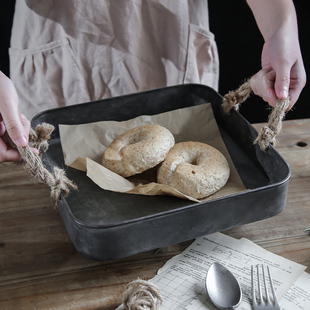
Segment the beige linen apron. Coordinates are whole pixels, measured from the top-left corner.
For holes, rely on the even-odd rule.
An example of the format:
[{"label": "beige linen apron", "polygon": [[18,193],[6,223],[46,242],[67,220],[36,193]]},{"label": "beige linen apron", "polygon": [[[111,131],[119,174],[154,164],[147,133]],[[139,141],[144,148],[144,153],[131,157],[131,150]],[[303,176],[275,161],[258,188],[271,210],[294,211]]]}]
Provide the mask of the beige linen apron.
[{"label": "beige linen apron", "polygon": [[209,32],[208,9],[207,0],[94,0],[90,1],[80,0],[17,0],[12,33],[10,53],[10,74],[18,92],[20,103],[20,111],[30,118],[39,112],[47,109],[74,104],[161,87],[185,83],[202,83],[218,89],[218,54],[213,34]]}]

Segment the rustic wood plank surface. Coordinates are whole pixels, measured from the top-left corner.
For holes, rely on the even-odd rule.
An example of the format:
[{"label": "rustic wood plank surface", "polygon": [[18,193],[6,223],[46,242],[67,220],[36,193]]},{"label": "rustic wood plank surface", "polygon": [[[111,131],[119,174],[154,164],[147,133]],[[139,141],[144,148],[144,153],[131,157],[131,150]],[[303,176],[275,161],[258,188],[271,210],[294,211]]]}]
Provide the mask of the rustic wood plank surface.
[{"label": "rustic wood plank surface", "polygon": [[[88,260],[78,253],[71,242],[68,234],[49,194],[49,187],[30,178],[20,163],[0,163],[0,309],[115,309],[121,302],[121,295],[126,283],[138,278],[148,279],[154,276],[156,272],[168,259],[184,250],[192,242],[185,242],[157,250],[139,254],[127,258],[106,262],[99,262]],[[306,272],[310,272],[310,234],[304,230],[310,226],[310,119],[284,121],[283,131],[278,137],[279,142],[277,149],[290,165],[292,170],[289,186],[286,209],[278,215],[272,218],[225,231],[225,233],[236,238],[244,237],[249,239],[272,252],[307,266]],[[255,127],[259,130],[263,124],[256,124]]]}]

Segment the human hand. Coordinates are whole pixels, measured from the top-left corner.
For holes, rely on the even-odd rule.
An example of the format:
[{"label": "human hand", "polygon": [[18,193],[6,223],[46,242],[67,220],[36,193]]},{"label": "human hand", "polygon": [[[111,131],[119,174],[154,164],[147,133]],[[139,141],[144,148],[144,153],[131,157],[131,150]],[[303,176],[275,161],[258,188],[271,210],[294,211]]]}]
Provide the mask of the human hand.
[{"label": "human hand", "polygon": [[295,104],[306,82],[306,75],[300,50],[299,45],[298,38],[296,38],[296,33],[283,33],[280,31],[269,40],[265,42],[262,53],[262,69],[251,78],[251,87],[254,93],[260,96],[272,106],[275,106],[277,99],[286,99],[288,95],[290,99],[290,105],[288,111]]},{"label": "human hand", "polygon": [[[11,148],[9,141],[9,137],[19,147],[25,147],[28,143],[28,139],[30,127],[30,123],[28,119],[23,115],[18,113],[18,97],[14,86],[11,80],[7,77],[0,71],[0,162],[11,161],[21,161],[20,155],[18,151]],[[32,149],[36,152],[38,152],[36,149]]]}]

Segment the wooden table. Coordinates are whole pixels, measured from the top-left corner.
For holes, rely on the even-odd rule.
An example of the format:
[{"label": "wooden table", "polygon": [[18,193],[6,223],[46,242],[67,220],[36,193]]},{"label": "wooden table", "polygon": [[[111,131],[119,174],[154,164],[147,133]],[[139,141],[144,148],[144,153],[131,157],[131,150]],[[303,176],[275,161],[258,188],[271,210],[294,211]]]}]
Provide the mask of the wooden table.
[{"label": "wooden table", "polygon": [[[148,279],[154,276],[156,272],[168,259],[184,250],[192,242],[187,242],[109,262],[99,262],[88,260],[78,253],[71,242],[60,217],[49,195],[49,187],[30,179],[20,163],[0,163],[0,309],[115,309],[121,302],[121,295],[126,283],[138,278]],[[290,181],[286,208],[282,213],[272,218],[225,231],[225,233],[236,238],[245,237],[274,253],[307,266],[306,272],[310,273],[310,235],[304,230],[310,226],[310,119],[284,121],[283,131],[278,137],[279,143],[277,149],[291,166],[292,172]],[[254,126],[258,129],[263,125],[258,124]]]}]

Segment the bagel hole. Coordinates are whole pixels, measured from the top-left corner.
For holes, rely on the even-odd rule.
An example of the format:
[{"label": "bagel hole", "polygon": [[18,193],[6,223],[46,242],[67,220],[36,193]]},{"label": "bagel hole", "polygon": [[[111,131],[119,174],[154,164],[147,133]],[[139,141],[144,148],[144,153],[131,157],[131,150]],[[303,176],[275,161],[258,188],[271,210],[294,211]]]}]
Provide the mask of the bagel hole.
[{"label": "bagel hole", "polygon": [[142,140],[135,138],[133,138],[128,141],[129,142],[128,145],[132,145],[137,143],[141,141]]},{"label": "bagel hole", "polygon": [[190,164],[194,165],[198,165],[198,159],[197,158],[193,158],[190,162]]},{"label": "bagel hole", "polygon": [[[198,158],[196,157],[190,160],[190,164],[193,165],[197,166],[199,163]],[[196,174],[196,172],[193,168],[193,170],[191,170],[191,174],[194,175]]]}]

